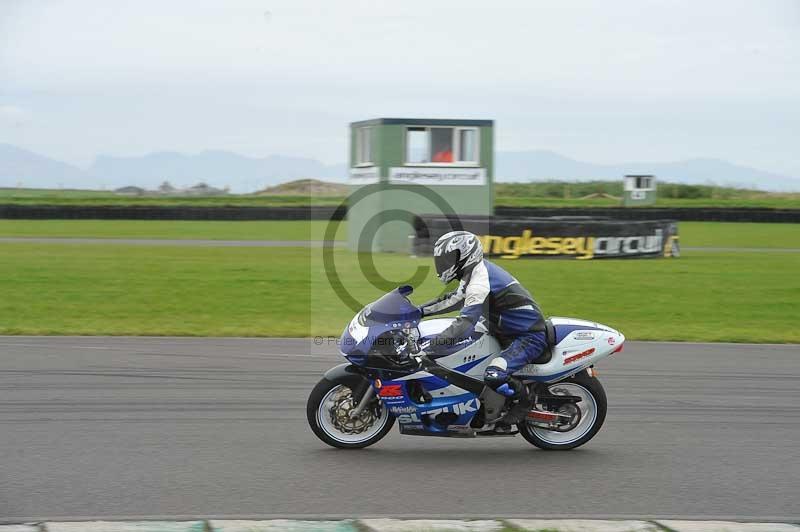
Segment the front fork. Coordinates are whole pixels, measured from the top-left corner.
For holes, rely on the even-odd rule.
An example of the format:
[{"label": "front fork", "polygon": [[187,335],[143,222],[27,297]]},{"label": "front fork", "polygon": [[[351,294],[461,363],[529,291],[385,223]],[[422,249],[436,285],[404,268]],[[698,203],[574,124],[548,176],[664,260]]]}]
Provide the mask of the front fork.
[{"label": "front fork", "polygon": [[355,408],[351,410],[349,415],[351,419],[357,418],[363,411],[371,401],[375,394],[374,387],[369,385]]}]

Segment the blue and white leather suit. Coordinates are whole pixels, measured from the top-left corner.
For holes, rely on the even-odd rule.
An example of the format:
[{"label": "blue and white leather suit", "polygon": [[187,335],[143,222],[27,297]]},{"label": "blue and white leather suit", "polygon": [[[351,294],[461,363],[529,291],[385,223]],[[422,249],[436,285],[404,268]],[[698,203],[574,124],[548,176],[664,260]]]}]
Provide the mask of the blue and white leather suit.
[{"label": "blue and white leather suit", "polygon": [[510,375],[537,359],[547,347],[544,319],[537,304],[529,292],[510,274],[492,262],[484,259],[464,273],[456,290],[421,306],[424,316],[444,314],[461,308],[460,315],[448,328],[431,340],[430,348],[435,355],[437,348],[454,344],[470,336],[481,317],[491,334],[497,338],[503,348],[499,356],[492,360],[487,368],[484,378],[488,385],[496,388],[508,381]]}]

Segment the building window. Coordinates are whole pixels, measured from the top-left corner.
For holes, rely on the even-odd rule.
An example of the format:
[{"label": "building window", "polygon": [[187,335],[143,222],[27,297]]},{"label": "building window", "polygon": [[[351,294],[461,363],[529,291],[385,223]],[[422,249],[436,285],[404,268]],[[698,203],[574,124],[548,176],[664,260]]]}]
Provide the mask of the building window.
[{"label": "building window", "polygon": [[406,131],[406,164],[437,164],[452,165],[465,164],[474,165],[479,162],[478,153],[478,128],[432,127],[409,127]]},{"label": "building window", "polygon": [[406,162],[410,164],[429,163],[430,161],[428,141],[428,130],[425,128],[408,128],[406,135]]},{"label": "building window", "polygon": [[458,129],[459,138],[459,149],[458,160],[461,161],[478,163],[477,142],[477,129]]},{"label": "building window", "polygon": [[369,127],[361,127],[356,129],[356,136],[355,141],[356,145],[355,156],[355,165],[368,165],[374,163],[373,150],[373,128]]},{"label": "building window", "polygon": [[438,163],[453,163],[453,128],[430,128],[431,148],[431,162]]}]

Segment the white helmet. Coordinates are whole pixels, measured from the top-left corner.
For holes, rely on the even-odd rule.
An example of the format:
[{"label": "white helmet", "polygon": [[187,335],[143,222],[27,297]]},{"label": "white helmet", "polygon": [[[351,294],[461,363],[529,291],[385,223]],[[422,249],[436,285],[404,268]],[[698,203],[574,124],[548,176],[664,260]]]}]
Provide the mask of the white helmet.
[{"label": "white helmet", "polygon": [[481,243],[475,234],[465,231],[452,231],[440,237],[434,245],[434,258],[437,275],[442,282],[446,284],[456,278],[462,278],[465,272],[483,259],[483,251]]}]

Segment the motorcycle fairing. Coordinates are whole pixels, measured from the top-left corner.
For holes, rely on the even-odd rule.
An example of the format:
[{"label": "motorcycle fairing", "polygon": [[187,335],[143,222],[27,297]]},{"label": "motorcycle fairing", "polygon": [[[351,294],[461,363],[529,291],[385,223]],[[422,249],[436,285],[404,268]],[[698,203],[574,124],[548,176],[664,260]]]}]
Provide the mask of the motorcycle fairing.
[{"label": "motorcycle fairing", "polygon": [[[444,435],[449,432],[462,432],[469,429],[469,425],[481,405],[476,395],[454,386],[435,376],[422,372],[389,381],[382,381],[376,392],[386,407],[397,419],[401,432],[429,432],[435,434]],[[430,393],[430,400],[423,403],[416,402],[411,396],[410,386],[412,382],[431,383],[435,389],[432,393],[428,386],[423,383],[424,389]],[[450,414],[446,418],[447,424],[441,424],[436,418],[441,414]],[[417,374],[421,379],[414,379]]]},{"label": "motorcycle fairing", "polygon": [[549,383],[577,373],[594,364],[599,360],[619,350],[625,341],[625,336],[618,331],[607,326],[594,322],[570,318],[554,317],[549,319],[554,326],[556,343],[552,349],[552,356],[548,362],[541,364],[528,364],[514,375],[523,379]]},{"label": "motorcycle fairing", "polygon": [[413,290],[410,286],[404,285],[387,293],[377,300],[364,307],[351,321],[340,338],[340,352],[352,363],[362,365],[366,362],[368,354],[379,337],[386,332],[399,329],[416,329],[420,321],[422,313],[407,297]]},{"label": "motorcycle fairing", "polygon": [[[528,364],[514,375],[526,381],[553,382],[579,372],[619,349],[626,339],[619,331],[595,322],[570,318],[554,317],[550,318],[555,330],[555,344],[552,348],[552,355],[548,362]],[[448,356],[437,359],[437,363],[451,368],[458,369],[454,361],[463,360],[466,354],[476,352],[499,354],[501,350],[495,338],[486,333],[463,349]],[[452,323],[454,317],[420,321],[419,327],[421,334],[432,336],[442,331]],[[489,356],[467,371],[469,375],[480,378],[493,357]]]}]

